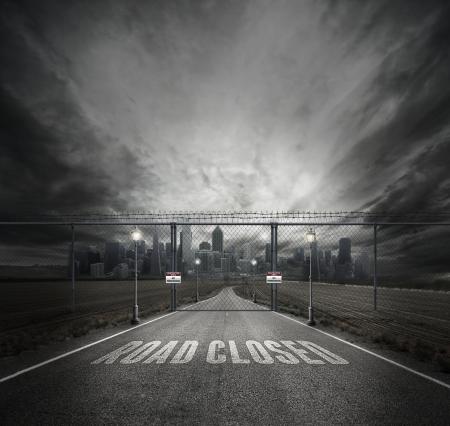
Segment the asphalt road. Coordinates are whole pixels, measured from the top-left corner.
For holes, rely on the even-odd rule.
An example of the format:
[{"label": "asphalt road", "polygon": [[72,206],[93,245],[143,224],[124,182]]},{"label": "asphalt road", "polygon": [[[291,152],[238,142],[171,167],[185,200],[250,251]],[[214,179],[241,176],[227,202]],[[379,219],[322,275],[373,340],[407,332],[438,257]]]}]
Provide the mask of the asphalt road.
[{"label": "asphalt road", "polygon": [[[33,424],[330,424],[448,424],[450,417],[450,389],[428,380],[273,312],[267,311],[188,311],[174,313],[6,381],[0,384],[0,425]],[[201,304],[216,303],[219,297],[233,298],[239,306],[244,301],[231,293],[219,295]]]},{"label": "asphalt road", "polygon": [[232,311],[237,311],[241,310],[250,311],[268,311],[267,307],[257,304],[253,302],[237,296],[232,287],[224,287],[217,295],[198,303],[192,304],[186,307],[180,307],[181,310],[194,310],[199,311],[203,310]]}]

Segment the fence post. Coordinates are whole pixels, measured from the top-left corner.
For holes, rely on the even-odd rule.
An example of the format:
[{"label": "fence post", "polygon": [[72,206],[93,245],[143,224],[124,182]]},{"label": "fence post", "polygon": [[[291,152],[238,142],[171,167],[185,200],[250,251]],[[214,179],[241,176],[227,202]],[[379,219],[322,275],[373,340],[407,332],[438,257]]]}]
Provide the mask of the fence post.
[{"label": "fence post", "polygon": [[[276,272],[277,268],[277,231],[278,223],[271,223],[271,268],[272,272]],[[272,311],[278,311],[277,294],[277,283],[271,283],[271,307]]]},{"label": "fence post", "polygon": [[373,284],[373,298],[374,310],[377,310],[377,224],[374,224],[373,231],[374,229],[374,265]]},{"label": "fence post", "polygon": [[[177,239],[176,222],[170,224],[171,230],[171,272],[176,272],[177,268]],[[170,308],[171,312],[176,311],[176,284],[172,282],[171,287],[171,299]]]},{"label": "fence post", "polygon": [[75,251],[74,247],[75,241],[75,231],[73,223],[71,226],[71,273],[72,295],[72,303],[71,307],[72,311],[75,311]]}]

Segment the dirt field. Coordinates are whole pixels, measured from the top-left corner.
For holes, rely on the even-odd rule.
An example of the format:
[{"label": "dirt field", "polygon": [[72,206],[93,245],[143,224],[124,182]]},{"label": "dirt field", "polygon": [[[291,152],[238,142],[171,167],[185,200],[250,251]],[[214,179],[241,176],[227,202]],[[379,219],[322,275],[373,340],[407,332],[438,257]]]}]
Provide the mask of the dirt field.
[{"label": "dirt field", "polygon": [[[75,311],[72,311],[72,292],[71,283],[67,281],[1,282],[2,294],[0,301],[0,356],[15,354],[23,350],[33,348],[41,344],[85,334],[92,328],[104,327],[129,320],[131,316],[134,297],[134,281],[77,281],[75,293]],[[162,280],[143,280],[138,282],[138,302],[141,317],[168,310],[170,305],[170,287]],[[177,289],[177,302],[179,306],[195,301],[196,281],[184,281]],[[199,287],[200,300],[212,296],[224,285],[220,282],[200,282]]]},{"label": "dirt field", "polygon": [[[71,310],[72,294],[71,283],[67,281],[24,282],[2,283],[2,297],[0,301],[0,354],[9,354],[48,341],[84,334],[90,329],[128,320],[131,316],[133,301],[134,281],[80,281],[76,283],[75,312]],[[373,288],[369,286],[313,283],[313,303],[317,319],[323,323],[336,325],[342,329],[405,350],[421,354],[426,358],[440,352],[450,355],[450,292],[385,288],[378,288],[377,311],[373,311]],[[161,280],[143,280],[138,282],[138,302],[141,316],[168,310],[170,301],[170,288]],[[278,288],[279,309],[306,317],[309,297],[309,286],[307,282],[284,281]],[[233,286],[235,292],[243,298],[253,300],[253,281],[237,280],[228,282],[200,279],[199,286],[200,300],[213,296],[225,286]],[[196,284],[195,277],[185,281],[177,288],[177,302],[179,306],[195,301]],[[270,287],[258,278],[255,285],[257,303],[270,305]]]},{"label": "dirt field", "polygon": [[[436,359],[444,371],[450,371],[450,292],[385,288],[378,288],[377,311],[373,309],[373,287],[333,284],[313,283],[313,304],[317,320],[326,325],[333,325],[357,335],[367,336],[374,341],[397,349],[414,353],[424,360]],[[284,281],[278,288],[279,310],[307,317],[309,300],[309,282],[290,282]],[[268,304],[270,299],[270,286],[258,284],[257,289],[258,303]],[[243,297],[249,297],[247,292],[238,287],[235,291]]]}]

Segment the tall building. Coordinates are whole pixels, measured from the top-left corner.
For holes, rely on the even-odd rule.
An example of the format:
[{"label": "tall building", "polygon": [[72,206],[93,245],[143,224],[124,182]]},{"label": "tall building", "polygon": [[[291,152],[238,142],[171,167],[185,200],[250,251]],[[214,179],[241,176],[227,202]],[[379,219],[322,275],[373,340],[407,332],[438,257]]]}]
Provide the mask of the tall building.
[{"label": "tall building", "polygon": [[320,268],[319,255],[319,251],[317,241],[315,241],[311,243],[311,254],[312,260],[311,258],[312,266],[312,276],[314,280],[316,280],[320,279]]},{"label": "tall building", "polygon": [[165,247],[165,257],[166,267],[166,271],[171,271],[172,269],[172,246],[171,242],[166,242]]},{"label": "tall building", "polygon": [[171,256],[172,250],[172,243],[170,242],[166,242],[165,245],[165,251],[167,256]]},{"label": "tall building", "polygon": [[266,263],[270,263],[271,261],[271,243],[266,243],[265,248],[265,261]]},{"label": "tall building", "polygon": [[231,258],[229,257],[222,257],[221,260],[221,270],[222,272],[227,274],[230,273],[231,269]]},{"label": "tall building", "polygon": [[330,267],[332,263],[332,255],[331,250],[326,250],[325,253],[325,265],[328,267]]},{"label": "tall building", "polygon": [[182,249],[182,259],[187,269],[191,269],[193,267],[194,255],[192,248],[192,233],[190,225],[182,225],[181,239]]},{"label": "tall building", "polygon": [[242,258],[245,259],[250,260],[254,257],[254,253],[253,246],[251,242],[247,242],[242,245]]},{"label": "tall building", "polygon": [[211,250],[211,244],[208,242],[204,241],[199,244],[199,250]]},{"label": "tall building", "polygon": [[356,258],[354,268],[354,274],[356,279],[366,279],[369,277],[370,271],[370,259],[367,253],[363,252]]},{"label": "tall building", "polygon": [[335,266],[335,277],[336,281],[341,282],[347,282],[353,278],[353,269],[351,253],[351,242],[350,238],[341,238],[339,241],[339,249],[337,258],[337,262]]},{"label": "tall building", "polygon": [[125,249],[120,242],[106,242],[105,245],[104,269],[104,272],[107,273],[112,272],[115,266],[122,262],[122,258],[124,257],[125,253]]},{"label": "tall building", "polygon": [[219,272],[221,271],[222,264],[221,263],[222,253],[217,251],[212,251],[213,269],[214,271]]},{"label": "tall building", "polygon": [[223,232],[219,226],[217,226],[212,233],[212,250],[218,252],[223,252]]},{"label": "tall building", "polygon": [[183,231],[181,231],[180,234],[180,239],[178,244],[177,253],[177,271],[178,271],[184,274],[183,263]]},{"label": "tall building", "polygon": [[199,266],[199,272],[205,273],[207,272],[211,272],[211,271],[213,267],[213,255],[211,251],[209,250],[197,250],[195,253],[195,257],[199,258],[201,262]]},{"label": "tall building", "polygon": [[303,247],[300,247],[295,250],[294,259],[298,262],[299,262],[303,263],[305,259],[305,252]]},{"label": "tall building", "polygon": [[153,245],[151,257],[151,274],[154,276],[160,276],[161,274],[161,266],[160,245],[158,239],[158,233],[155,225],[155,227],[153,231]]},{"label": "tall building", "polygon": [[339,242],[338,263],[343,264],[347,263],[351,263],[351,242],[350,238],[340,238]]}]

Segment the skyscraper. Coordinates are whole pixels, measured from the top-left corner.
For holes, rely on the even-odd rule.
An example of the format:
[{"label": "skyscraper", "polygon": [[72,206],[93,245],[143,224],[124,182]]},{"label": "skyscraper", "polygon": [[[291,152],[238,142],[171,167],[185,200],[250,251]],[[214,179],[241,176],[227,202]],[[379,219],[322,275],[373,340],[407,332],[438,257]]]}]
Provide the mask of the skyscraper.
[{"label": "skyscraper", "polygon": [[183,273],[184,275],[183,262],[183,233],[181,230],[179,237],[179,241],[177,251],[177,263],[176,261],[177,268],[176,270]]},{"label": "skyscraper", "polygon": [[212,234],[212,250],[215,251],[219,252],[223,252],[223,232],[219,226],[217,226],[214,230]]},{"label": "skyscraper", "polygon": [[161,274],[161,264],[160,247],[158,239],[158,233],[155,225],[153,232],[153,244],[151,258],[151,274],[155,276],[160,276]]},{"label": "skyscraper", "polygon": [[111,272],[115,266],[119,264],[124,256],[125,249],[120,242],[105,242],[105,250],[104,269],[105,273]]},{"label": "skyscraper", "polygon": [[270,263],[271,261],[271,243],[266,243],[265,248],[265,261],[266,263]]},{"label": "skyscraper", "polygon": [[187,269],[191,269],[193,266],[193,262],[194,258],[192,248],[192,233],[190,225],[182,225],[181,241],[182,247],[182,258],[185,265]]},{"label": "skyscraper", "polygon": [[339,240],[339,244],[338,263],[340,264],[351,263],[351,242],[350,238],[342,238]]},{"label": "skyscraper", "polygon": [[336,281],[341,282],[346,282],[351,279],[353,274],[353,270],[351,252],[351,242],[350,238],[341,238],[339,241],[339,249],[338,253],[337,262],[335,266],[335,277]]},{"label": "skyscraper", "polygon": [[247,242],[242,245],[242,258],[244,259],[251,260],[254,256],[254,252],[253,247],[251,242]]},{"label": "skyscraper", "polygon": [[303,247],[298,247],[300,248],[297,248],[294,255],[294,259],[299,262],[303,263],[305,259],[305,252]]}]

